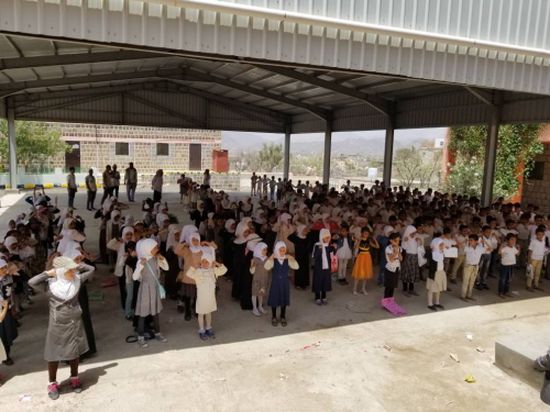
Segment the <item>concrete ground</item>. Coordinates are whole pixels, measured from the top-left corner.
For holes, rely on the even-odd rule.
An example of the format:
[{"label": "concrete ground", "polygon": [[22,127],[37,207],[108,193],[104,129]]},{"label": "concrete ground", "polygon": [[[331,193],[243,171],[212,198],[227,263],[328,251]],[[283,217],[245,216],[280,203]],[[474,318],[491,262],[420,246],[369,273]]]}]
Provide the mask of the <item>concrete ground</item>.
[{"label": "concrete ground", "polygon": [[[80,395],[70,393],[65,386],[59,401],[50,401],[46,394],[47,374],[42,355],[48,315],[45,295],[37,295],[21,321],[20,335],[13,348],[14,366],[0,366],[5,382],[0,388],[1,410],[112,411],[172,410],[233,411],[282,410],[287,411],[531,411],[545,410],[537,390],[509,376],[494,365],[494,343],[498,336],[531,333],[550,321],[550,299],[546,293],[533,294],[524,291],[521,275],[516,276],[513,289],[517,294],[515,298],[504,301],[495,295],[496,279],[491,279],[491,291],[478,292],[475,306],[459,301],[456,290],[444,295],[442,301],[447,310],[432,313],[427,309],[424,283],[418,283],[421,297],[407,298],[398,293],[397,298],[410,315],[396,319],[378,306],[382,290],[371,284],[369,296],[353,296],[350,288],[335,284],[326,307],[315,306],[311,292],[292,290],[287,327],[271,327],[269,315],[257,318],[230,300],[230,283],[222,279],[214,321],[217,339],[204,342],[198,339],[196,321],[187,322],[176,312],[175,301],[166,301],[160,324],[169,343],[152,342],[146,350],[125,342],[125,337],[132,334],[131,324],[125,320],[118,304],[117,287],[101,288],[99,283],[113,276],[105,266],[100,266],[89,290],[104,292],[104,300],[90,302],[99,354],[81,365],[81,376],[85,389]],[[76,205],[87,220],[88,248],[97,249],[97,223],[85,209],[85,194],[78,192]],[[20,198],[12,207],[0,209],[0,233],[4,233],[8,219],[28,209]],[[175,187],[166,196],[172,211],[184,220],[184,211],[178,208]],[[58,379],[69,378],[68,367],[61,367]],[[134,216],[140,216],[139,205],[131,205]],[[66,201],[65,192],[59,191],[60,204]],[[475,377],[475,383],[464,382],[467,375]],[[138,202],[148,194],[139,192]]]}]

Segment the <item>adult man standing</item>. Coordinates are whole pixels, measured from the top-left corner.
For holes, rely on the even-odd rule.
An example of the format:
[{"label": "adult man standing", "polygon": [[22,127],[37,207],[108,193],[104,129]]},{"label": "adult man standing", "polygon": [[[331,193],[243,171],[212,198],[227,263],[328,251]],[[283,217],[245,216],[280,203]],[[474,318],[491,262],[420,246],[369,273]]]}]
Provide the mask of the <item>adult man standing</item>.
[{"label": "adult man standing", "polygon": [[102,176],[103,182],[104,193],[101,202],[102,206],[107,197],[112,195],[113,188],[111,166],[107,165],[105,170],[104,171]]},{"label": "adult man standing", "polygon": [[112,168],[112,174],[113,192],[114,196],[118,199],[119,198],[119,194],[120,178],[121,178],[120,173],[117,169],[117,165],[115,163]]},{"label": "adult man standing", "polygon": [[159,169],[156,173],[152,180],[153,200],[154,203],[160,202],[162,197],[163,175],[163,170]]},{"label": "adult man standing", "polygon": [[134,202],[135,193],[137,185],[138,176],[137,175],[137,171],[134,167],[133,162],[130,162],[128,168],[126,168],[124,178],[124,182],[126,186],[127,192],[127,197],[129,202]]},{"label": "adult man standing", "polygon": [[89,169],[89,173],[87,177],[86,175],[85,182],[87,190],[87,210],[91,211],[95,210],[94,205],[94,203],[97,191],[96,179],[95,178],[93,169]]},{"label": "adult man standing", "polygon": [[74,166],[69,169],[69,173],[67,177],[68,199],[68,207],[72,209],[76,209],[74,207],[74,200],[77,190],[75,171],[75,170]]}]

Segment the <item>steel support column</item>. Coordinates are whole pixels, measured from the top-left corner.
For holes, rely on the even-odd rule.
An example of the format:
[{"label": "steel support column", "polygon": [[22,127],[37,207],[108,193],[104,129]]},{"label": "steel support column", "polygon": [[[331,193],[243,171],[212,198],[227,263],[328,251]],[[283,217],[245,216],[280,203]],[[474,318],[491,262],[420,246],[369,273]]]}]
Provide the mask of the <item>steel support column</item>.
[{"label": "steel support column", "polygon": [[323,169],[323,184],[329,185],[330,177],[331,153],[332,128],[331,121],[327,120],[326,125],[324,141],[324,146]]},{"label": "steel support column", "polygon": [[392,187],[391,181],[392,171],[393,156],[394,136],[394,122],[390,120],[386,129],[385,140],[384,158],[383,171],[383,180],[386,186],[387,187]]},{"label": "steel support column", "polygon": [[9,166],[9,171],[10,183],[11,189],[17,189],[17,166],[16,145],[15,122],[15,112],[13,103],[13,99],[7,99],[6,103],[7,109],[8,133]]},{"label": "steel support column", "polygon": [[291,129],[289,125],[287,125],[285,129],[284,151],[283,158],[283,177],[286,179],[290,178],[289,177],[290,161],[290,147],[291,133]]},{"label": "steel support column", "polygon": [[482,206],[490,206],[493,196],[494,175],[495,173],[496,155],[498,143],[498,134],[500,123],[500,109],[498,106],[494,106],[491,111],[491,115],[488,126],[488,134],[486,142],[484,169],[482,185],[481,202]]}]

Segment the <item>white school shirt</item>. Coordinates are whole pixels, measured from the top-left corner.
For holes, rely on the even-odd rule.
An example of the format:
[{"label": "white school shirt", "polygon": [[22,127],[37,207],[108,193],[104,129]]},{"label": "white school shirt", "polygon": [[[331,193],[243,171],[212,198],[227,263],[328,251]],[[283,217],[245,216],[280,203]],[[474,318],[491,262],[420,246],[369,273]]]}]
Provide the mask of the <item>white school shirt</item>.
[{"label": "white school shirt", "polygon": [[546,249],[545,240],[539,240],[535,238],[530,241],[530,242],[528,250],[532,251],[531,252],[531,259],[539,261],[543,260],[545,253]]},{"label": "white school shirt", "polygon": [[[498,246],[498,242],[496,238],[492,236],[489,238],[482,236],[482,240],[485,245],[485,247],[489,247],[493,249],[494,251]],[[484,254],[489,254],[492,252],[488,252],[484,250]]]},{"label": "white school shirt", "polygon": [[515,247],[505,246],[501,249],[500,253],[501,255],[501,264],[504,266],[516,265],[516,257],[519,252]]},{"label": "white school shirt", "polygon": [[474,248],[472,248],[472,247],[468,245],[464,247],[464,252],[466,256],[466,265],[479,265],[480,260],[481,256],[484,252],[484,247],[480,244],[479,244]]}]

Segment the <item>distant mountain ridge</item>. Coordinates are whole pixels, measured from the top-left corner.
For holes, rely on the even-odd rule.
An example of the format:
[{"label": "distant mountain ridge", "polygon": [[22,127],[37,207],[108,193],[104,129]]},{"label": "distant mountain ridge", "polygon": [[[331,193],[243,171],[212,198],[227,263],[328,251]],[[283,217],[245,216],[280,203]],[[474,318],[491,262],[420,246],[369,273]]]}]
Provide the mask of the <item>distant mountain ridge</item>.
[{"label": "distant mountain ridge", "polygon": [[[379,156],[384,154],[385,131],[381,130],[374,131],[334,133],[332,140],[332,155],[372,155]],[[230,156],[240,153],[260,150],[264,144],[269,143],[283,144],[284,136],[276,134],[222,131],[222,148],[229,150]],[[396,131],[394,148],[420,146],[423,141],[444,137],[446,133],[447,128],[435,128],[433,129],[413,129]],[[291,152],[295,154],[321,154],[323,150],[323,134],[303,134],[301,135],[293,135],[291,139]]]}]

